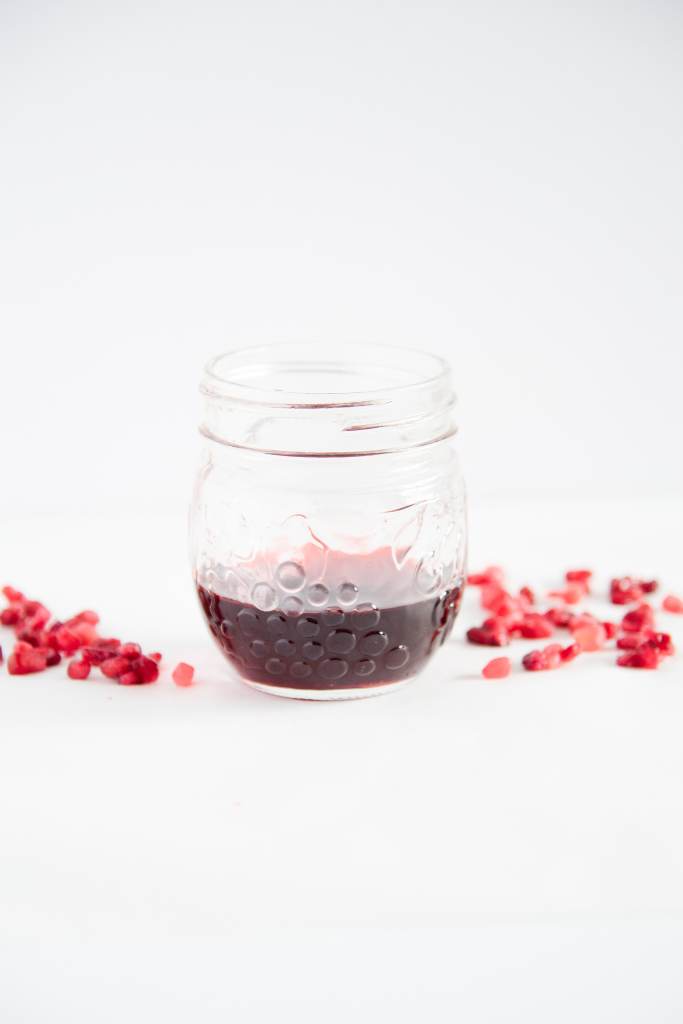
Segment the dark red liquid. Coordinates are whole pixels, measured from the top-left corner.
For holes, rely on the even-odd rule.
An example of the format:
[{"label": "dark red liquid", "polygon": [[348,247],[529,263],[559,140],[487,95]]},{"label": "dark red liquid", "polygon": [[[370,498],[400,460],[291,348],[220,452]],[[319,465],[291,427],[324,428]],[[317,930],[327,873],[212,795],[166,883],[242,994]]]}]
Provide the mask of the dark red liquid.
[{"label": "dark red liquid", "polygon": [[435,650],[449,635],[460,604],[463,588],[455,587],[435,597],[396,607],[376,608],[372,605],[350,610],[335,608],[290,614],[281,610],[263,611],[251,605],[221,596],[198,585],[198,595],[210,629],[226,656],[242,676],[249,680],[271,686],[301,690],[325,690],[367,688],[398,681],[416,674]]}]

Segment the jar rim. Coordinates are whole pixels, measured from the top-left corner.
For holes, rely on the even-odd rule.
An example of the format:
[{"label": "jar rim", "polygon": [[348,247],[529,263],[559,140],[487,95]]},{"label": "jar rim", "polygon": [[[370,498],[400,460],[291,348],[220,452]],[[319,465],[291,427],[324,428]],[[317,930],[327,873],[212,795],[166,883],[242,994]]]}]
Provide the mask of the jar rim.
[{"label": "jar rim", "polygon": [[[417,349],[387,344],[353,342],[340,346],[340,351],[332,355],[314,342],[283,342],[233,349],[213,356],[207,363],[201,389],[209,397],[229,397],[231,401],[276,408],[311,409],[350,408],[385,404],[400,396],[406,396],[448,381],[450,374],[449,363],[440,356]],[[327,386],[334,375],[346,383],[346,387]],[[318,375],[321,384],[312,387],[314,375]],[[393,378],[389,384],[381,381],[383,374]],[[307,387],[299,386],[299,381],[306,381]]]}]

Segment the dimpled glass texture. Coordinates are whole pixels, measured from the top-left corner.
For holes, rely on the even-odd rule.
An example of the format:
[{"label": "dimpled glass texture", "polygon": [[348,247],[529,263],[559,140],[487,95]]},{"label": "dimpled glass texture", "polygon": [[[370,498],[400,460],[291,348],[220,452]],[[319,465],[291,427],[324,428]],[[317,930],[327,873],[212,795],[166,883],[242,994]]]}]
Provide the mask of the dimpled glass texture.
[{"label": "dimpled glass texture", "polygon": [[454,444],[454,404],[449,369],[442,360],[419,352],[373,345],[346,345],[335,356],[323,356],[314,345],[279,345],[228,353],[211,360],[202,383],[204,446],[194,492],[191,521],[191,555],[195,586],[208,627],[230,666],[246,684],[273,694],[318,699],[357,697],[391,691],[418,674],[446,640],[460,605],[465,571],[466,521],[464,489]]}]

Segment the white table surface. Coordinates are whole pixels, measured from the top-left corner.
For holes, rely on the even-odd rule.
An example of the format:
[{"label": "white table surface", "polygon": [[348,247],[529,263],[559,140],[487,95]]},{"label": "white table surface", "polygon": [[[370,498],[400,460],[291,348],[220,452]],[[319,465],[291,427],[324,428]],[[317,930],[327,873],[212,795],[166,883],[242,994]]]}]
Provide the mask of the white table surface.
[{"label": "white table surface", "polygon": [[[477,673],[492,652],[464,645],[461,635],[479,614],[471,591],[451,642],[418,682],[385,698],[333,703],[288,701],[253,692],[231,678],[201,619],[190,585],[183,515],[0,523],[0,576],[65,615],[94,606],[106,631],[163,652],[167,667],[182,659],[197,665],[198,685],[178,690],[166,673],[154,687],[122,688],[103,680],[71,681],[60,668],[34,677],[0,676],[0,1018],[3,1022],[226,1021],[525,1021],[680,1021],[683,1013],[683,654],[656,673],[617,670],[612,653],[586,656],[570,668],[486,683]],[[568,566],[593,566],[604,583],[611,573],[657,574],[671,591],[683,593],[682,502],[644,501],[638,504],[534,502],[472,508],[471,565],[504,562],[518,584],[553,585]],[[683,647],[683,618],[661,616]],[[534,644],[518,645],[516,659]]]}]

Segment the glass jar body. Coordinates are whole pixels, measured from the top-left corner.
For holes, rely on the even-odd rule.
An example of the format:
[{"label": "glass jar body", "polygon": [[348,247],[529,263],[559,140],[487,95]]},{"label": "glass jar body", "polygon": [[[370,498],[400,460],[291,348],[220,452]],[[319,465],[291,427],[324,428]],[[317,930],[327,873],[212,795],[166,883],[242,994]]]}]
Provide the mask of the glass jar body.
[{"label": "glass jar body", "polygon": [[363,696],[392,690],[420,672],[448,636],[459,607],[465,575],[466,523],[464,485],[451,438],[420,446],[374,454],[274,454],[206,439],[195,489],[191,525],[192,566],[199,599],[210,630],[227,659],[245,683],[274,694],[320,699]]}]

